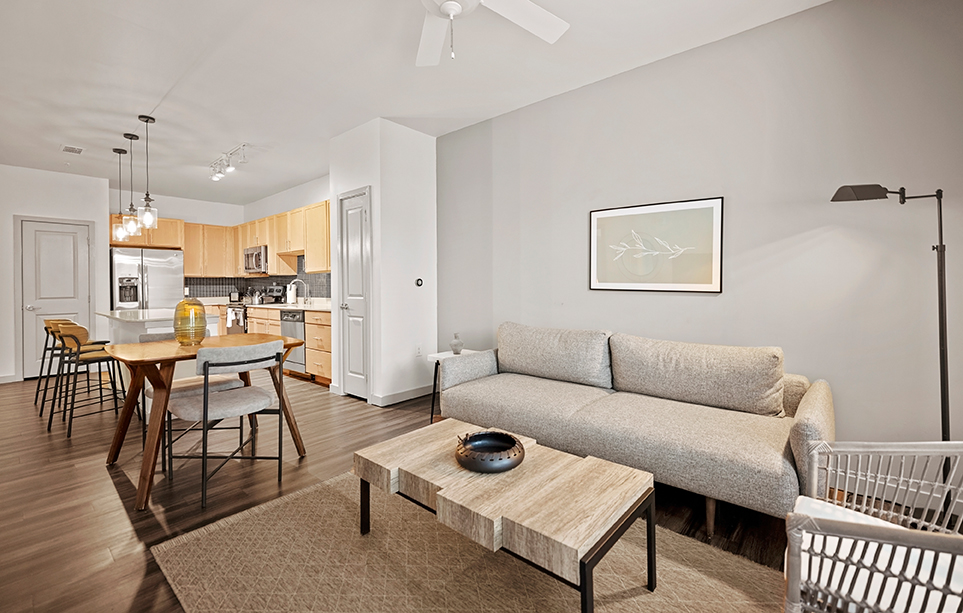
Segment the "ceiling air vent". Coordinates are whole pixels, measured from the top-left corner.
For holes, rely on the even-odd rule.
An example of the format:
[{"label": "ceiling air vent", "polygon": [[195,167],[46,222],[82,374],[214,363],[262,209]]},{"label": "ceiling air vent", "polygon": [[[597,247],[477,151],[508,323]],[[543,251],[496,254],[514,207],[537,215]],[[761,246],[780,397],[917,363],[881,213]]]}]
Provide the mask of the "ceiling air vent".
[{"label": "ceiling air vent", "polygon": [[80,155],[83,152],[83,148],[73,146],[63,145],[61,151],[65,153]]}]

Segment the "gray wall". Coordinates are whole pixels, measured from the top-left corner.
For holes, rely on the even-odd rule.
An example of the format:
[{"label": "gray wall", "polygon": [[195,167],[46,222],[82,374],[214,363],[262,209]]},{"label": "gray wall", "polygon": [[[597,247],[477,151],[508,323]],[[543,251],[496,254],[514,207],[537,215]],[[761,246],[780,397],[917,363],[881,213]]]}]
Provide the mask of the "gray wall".
[{"label": "gray wall", "polygon": [[[937,439],[940,431],[935,255],[936,215],[932,199],[900,206],[895,200],[831,205],[829,199],[840,184],[880,182],[921,194],[944,188],[944,228],[947,251],[951,386],[955,432],[963,432],[963,214],[963,121],[963,4],[957,1],[837,0],[772,24],[681,54],[442,137],[438,142],[439,343],[460,331],[469,349],[494,346],[494,329],[504,320],[555,327],[602,328],[658,338],[708,343],[783,346],[788,371],[828,380],[834,389],[839,439],[886,440]],[[723,294],[719,295],[588,290],[588,216],[592,209],[724,195]]]}]

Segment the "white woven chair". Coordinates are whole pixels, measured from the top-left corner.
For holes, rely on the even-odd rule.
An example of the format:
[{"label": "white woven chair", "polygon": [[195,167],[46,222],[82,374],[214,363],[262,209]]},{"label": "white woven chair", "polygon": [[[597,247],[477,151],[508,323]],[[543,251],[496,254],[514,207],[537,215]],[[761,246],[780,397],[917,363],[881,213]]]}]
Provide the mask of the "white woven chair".
[{"label": "white woven chair", "polygon": [[786,565],[787,591],[785,607],[786,613],[835,611],[856,612],[921,612],[963,611],[963,487],[963,442],[897,443],[818,443],[811,449],[808,497],[801,497],[787,519],[788,546]]},{"label": "white woven chair", "polygon": [[[201,455],[173,455],[173,436],[168,425],[168,458],[200,458],[202,462],[202,483],[201,506],[206,508],[207,484],[210,478],[231,459],[272,459],[278,462],[278,482],[282,477],[284,415],[281,405],[282,390],[276,396],[257,386],[242,387],[223,391],[213,391],[210,384],[211,378],[218,374],[244,372],[260,368],[277,369],[279,381],[283,387],[283,377],[280,371],[283,364],[283,341],[279,341],[247,346],[199,349],[196,356],[197,371],[203,378],[202,394],[171,396],[168,406],[170,413],[176,417],[199,425],[202,433],[202,446]],[[258,456],[253,446],[256,439],[256,428],[252,428],[247,438],[244,437],[244,416],[255,414],[278,414],[278,451],[276,456]],[[208,433],[222,421],[234,417],[239,417],[239,446],[227,455],[210,455],[208,448]],[[224,460],[209,473],[207,468],[209,458]],[[253,444],[250,455],[239,455],[249,443]]]}]

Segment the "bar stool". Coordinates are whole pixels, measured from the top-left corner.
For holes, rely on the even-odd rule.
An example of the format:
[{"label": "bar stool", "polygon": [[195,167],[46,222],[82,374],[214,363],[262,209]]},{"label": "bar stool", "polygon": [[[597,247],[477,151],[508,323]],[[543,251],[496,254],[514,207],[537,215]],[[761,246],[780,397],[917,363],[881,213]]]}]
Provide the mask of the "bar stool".
[{"label": "bar stool", "polygon": [[[45,321],[45,329],[48,335],[49,343],[45,343],[45,347],[49,346],[47,353],[47,372],[43,384],[44,389],[40,405],[40,414],[42,418],[49,389],[53,364],[57,361],[57,371],[54,377],[54,385],[51,400],[51,410],[63,404],[62,381],[65,354],[60,332],[61,324],[76,325],[71,319],[51,319]],[[103,351],[103,346],[109,341],[88,340],[82,348],[82,352]],[[40,383],[38,378],[38,391]]]},{"label": "bar stool", "polygon": [[[88,345],[89,333],[84,326],[60,323],[59,334],[62,346],[64,387],[63,411],[67,420],[67,438],[71,437],[74,416],[80,417],[102,413],[111,410],[107,408],[75,416],[77,402],[78,378],[83,366],[87,375],[87,398],[79,407],[86,407],[104,403],[102,368],[106,364],[110,383],[110,396],[115,414],[119,413],[119,401],[123,401],[125,394],[124,385],[122,379],[118,390],[117,381],[119,373],[116,361],[104,351],[102,345]],[[90,369],[95,363],[98,368],[98,384],[99,398],[90,398],[91,390],[89,379]],[[55,411],[55,405],[48,416],[48,431],[50,431]],[[69,394],[69,409],[66,402]],[[69,410],[69,418],[65,415]]]},{"label": "bar stool", "polygon": [[[56,339],[52,332],[51,325],[54,323],[73,323],[68,319],[44,319],[44,325],[45,337],[39,372],[38,373],[34,404],[36,405],[40,397],[41,386],[47,379],[50,375],[54,358],[57,357],[59,350]],[[47,373],[48,374],[44,375],[44,369],[46,365]],[[41,417],[44,409],[41,405]]]}]

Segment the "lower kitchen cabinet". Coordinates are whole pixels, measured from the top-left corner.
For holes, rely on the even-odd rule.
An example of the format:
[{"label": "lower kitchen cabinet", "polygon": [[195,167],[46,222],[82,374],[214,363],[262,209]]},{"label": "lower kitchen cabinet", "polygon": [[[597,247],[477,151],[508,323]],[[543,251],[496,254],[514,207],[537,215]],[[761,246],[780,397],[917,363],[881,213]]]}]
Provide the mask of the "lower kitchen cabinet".
[{"label": "lower kitchen cabinet", "polygon": [[305,350],[305,366],[306,372],[330,380],[331,378],[331,352],[307,348]]}]

